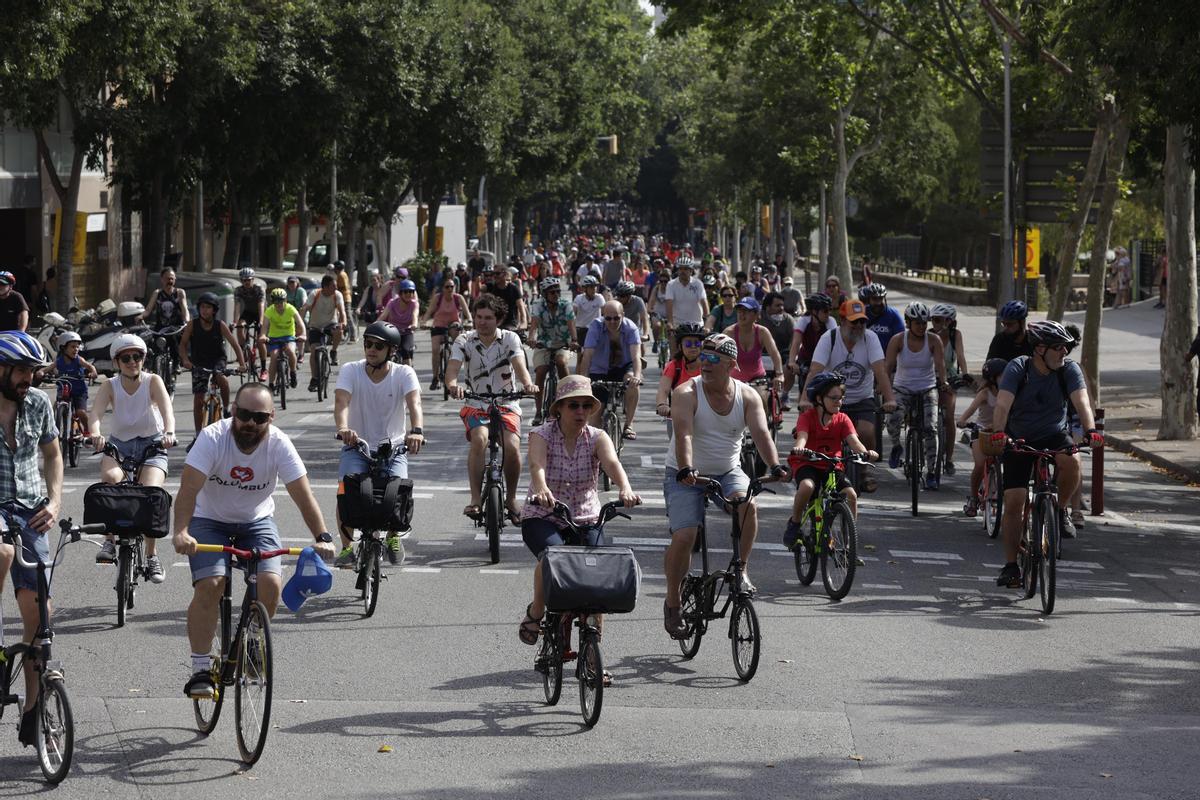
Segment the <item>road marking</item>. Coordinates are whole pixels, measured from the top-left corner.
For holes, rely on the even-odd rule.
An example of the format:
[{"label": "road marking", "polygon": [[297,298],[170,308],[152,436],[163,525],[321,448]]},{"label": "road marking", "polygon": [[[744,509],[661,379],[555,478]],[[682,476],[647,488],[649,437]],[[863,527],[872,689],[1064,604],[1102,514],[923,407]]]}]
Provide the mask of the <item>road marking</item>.
[{"label": "road marking", "polygon": [[641,458],[641,466],[645,468],[653,468],[653,461],[651,456],[647,455],[643,455]]},{"label": "road marking", "polygon": [[943,561],[961,561],[962,557],[956,554],[902,550],[889,550],[890,554],[894,557],[899,558],[922,559],[931,559]]},{"label": "road marking", "polygon": [[443,570],[437,567],[413,566],[405,566],[401,568],[403,572],[426,573],[439,573]]},{"label": "road marking", "polygon": [[[1071,568],[1078,568],[1094,570],[1105,570],[1104,566],[1096,562],[1091,562],[1079,561],[1072,559],[1062,559],[1062,562],[1069,563]],[[1064,565],[1060,561],[1060,566]]]},{"label": "road marking", "polygon": [[520,570],[516,569],[485,568],[484,568],[482,568],[478,571],[482,574],[493,574],[514,575],[519,574]]},{"label": "road marking", "polygon": [[328,414],[322,413],[310,413],[299,417],[295,420],[295,424],[309,426],[314,425],[329,424],[332,428],[332,420]]},{"label": "road marking", "polygon": [[913,559],[913,564],[936,565],[947,566],[951,563],[949,561],[932,559]]},{"label": "road marking", "polygon": [[1200,571],[1176,567],[1170,567],[1172,572],[1177,575],[1191,577],[1200,576]]},{"label": "road marking", "polygon": [[643,573],[643,579],[654,580],[665,580],[666,576],[661,574],[657,574]]},{"label": "road marking", "polygon": [[899,584],[887,584],[863,583],[861,588],[868,589],[891,590],[898,590],[904,588]]},{"label": "road marking", "polygon": [[937,591],[962,594],[963,593],[975,595],[980,595],[982,594],[981,590],[967,587],[939,587]]},{"label": "road marking", "polygon": [[1134,598],[1118,597],[1095,597],[1091,599],[1096,602],[1107,602],[1131,604],[1139,604],[1141,601]]},{"label": "road marking", "polygon": [[1145,573],[1134,573],[1128,573],[1129,577],[1134,578],[1160,580],[1166,580],[1164,575]]},{"label": "road marking", "polygon": [[173,562],[171,566],[174,567],[185,567],[190,566],[190,562],[186,561],[180,561],[176,562]]}]

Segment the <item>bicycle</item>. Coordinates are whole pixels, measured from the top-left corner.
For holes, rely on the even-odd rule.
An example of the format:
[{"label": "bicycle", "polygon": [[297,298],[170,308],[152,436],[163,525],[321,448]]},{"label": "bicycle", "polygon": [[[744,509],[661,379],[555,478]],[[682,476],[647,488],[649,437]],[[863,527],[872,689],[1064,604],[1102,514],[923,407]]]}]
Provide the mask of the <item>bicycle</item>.
[{"label": "bicycle", "polygon": [[[559,352],[571,350],[569,346],[548,346],[543,349],[547,352],[549,365],[543,378],[540,390],[542,401],[542,409],[547,409],[553,405],[557,392],[557,387],[559,380],[557,361],[557,356]],[[534,424],[540,424],[544,417],[535,418]]]},{"label": "bicycle", "polygon": [[[623,381],[610,381],[598,380],[593,382],[593,387],[602,387],[607,389],[607,397],[602,414],[602,428],[613,442],[619,460],[623,448],[624,414],[624,400],[626,385]],[[602,484],[602,491],[610,491],[612,483],[610,476],[601,468]]]},{"label": "bicycle", "polygon": [[330,344],[332,340],[332,333],[336,325],[330,324],[310,331],[309,349],[315,359],[313,379],[316,385],[317,401],[321,402],[328,397],[328,384],[331,372]]},{"label": "bicycle", "polygon": [[[911,493],[911,516],[918,516],[919,496],[926,477],[926,459],[924,451],[924,408],[927,401],[925,390],[912,394],[904,422],[905,430],[903,471],[910,485]],[[942,460],[941,452],[936,452],[933,461],[935,466],[933,475],[940,480]],[[940,403],[935,409],[934,421],[935,431],[940,430],[943,424]],[[935,443],[941,440],[935,436]]]},{"label": "bicycle", "polygon": [[72,383],[70,379],[60,377],[55,381],[57,386],[55,410],[55,418],[59,433],[61,449],[70,467],[75,468],[77,464],[82,441],[88,437],[87,428],[75,414],[72,402]]},{"label": "bicycle", "polygon": [[793,549],[796,573],[801,585],[808,586],[814,579],[819,561],[824,588],[831,600],[840,601],[848,594],[852,586],[857,563],[857,530],[856,521],[839,481],[836,466],[841,465],[873,466],[866,459],[859,457],[833,457],[811,450],[804,453],[807,460],[826,463],[831,467],[824,481],[814,492],[801,519],[802,534]]},{"label": "bicycle", "polygon": [[155,331],[149,331],[144,334],[148,346],[147,371],[160,376],[166,387],[168,395],[173,395],[176,384],[178,349],[178,338],[184,326],[169,326]]},{"label": "bicycle", "polygon": [[230,376],[239,370],[226,368],[222,369],[195,367],[195,371],[201,376],[207,378],[206,388],[202,408],[202,427],[206,427],[223,419],[225,415],[225,411],[220,386],[215,379],[216,375]]},{"label": "bicycle", "polygon": [[81,535],[103,533],[103,526],[93,525],[73,526],[69,517],[59,521],[60,535],[59,542],[49,565],[38,557],[34,563],[26,559],[18,531],[24,523],[7,508],[0,508],[0,527],[5,542],[13,546],[16,562],[24,568],[37,570],[37,604],[39,619],[37,630],[31,641],[5,645],[2,626],[0,626],[0,717],[6,706],[19,704],[21,698],[11,691],[16,676],[24,674],[25,660],[29,659],[37,675],[39,694],[35,709],[35,732],[37,757],[45,780],[52,785],[60,783],[69,772],[73,755],[74,735],[74,721],[61,662],[53,659],[52,650],[53,633],[49,608],[49,586],[66,544],[79,541]]},{"label": "bicycle", "polygon": [[[111,443],[106,443],[103,449],[93,455],[107,455],[119,465],[125,477],[117,484],[98,483],[89,487],[85,494],[84,521],[90,524],[101,524],[106,535],[112,535],[116,541],[117,559],[117,576],[114,588],[117,594],[117,628],[125,625],[128,611],[134,608],[139,578],[149,580],[149,571],[144,561],[143,548],[146,535],[162,538],[169,533],[170,496],[163,487],[144,486],[137,482],[138,471],[150,457],[166,454],[166,450],[158,442],[144,450],[140,458],[123,457]],[[158,520],[151,520],[156,511],[160,511]],[[95,517],[108,517],[102,521]]]},{"label": "bicycle", "polygon": [[256,322],[238,323],[244,330],[244,341],[241,347],[246,370],[242,375],[242,382],[246,382],[248,374],[250,380],[256,380],[260,371],[265,370],[266,363],[259,364],[258,340],[261,330],[260,325]]},{"label": "bicycle", "polygon": [[196,544],[197,552],[224,553],[238,558],[237,566],[247,571],[245,592],[236,630],[232,628],[232,570],[227,570],[222,598],[219,602],[220,638],[219,651],[212,656],[210,669],[214,690],[211,697],[193,697],[193,711],[198,730],[206,737],[214,730],[219,719],[225,696],[224,687],[233,687],[237,745],[243,763],[250,766],[257,762],[263,751],[269,730],[274,670],[269,618],[265,607],[257,598],[257,569],[260,561],[282,555],[301,555],[302,548],[257,549],[245,550],[226,545]]},{"label": "bicycle", "polygon": [[685,629],[678,642],[684,658],[690,659],[696,655],[709,622],[724,618],[732,607],[728,631],[731,642],[735,670],[742,683],[753,679],[759,663],[761,646],[761,633],[752,598],[753,592],[747,589],[743,580],[745,563],[740,557],[741,523],[739,516],[739,508],[764,491],[774,493],[759,478],[753,478],[746,493],[740,498],[725,498],[720,482],[711,478],[699,477],[696,482],[706,490],[706,503],[710,498],[732,515],[731,536],[733,553],[727,569],[710,573],[706,522],[698,527],[696,548],[701,554],[702,571],[698,574],[691,572],[684,578],[681,588],[682,605],[681,614]]},{"label": "bicycle", "polygon": [[531,396],[523,392],[479,393],[466,391],[463,398],[487,403],[488,423],[487,457],[483,468],[481,512],[473,518],[475,525],[484,527],[488,542],[491,564],[500,563],[500,536],[506,516],[506,489],[503,468],[503,426],[500,403],[509,400],[518,400]]},{"label": "bicycle", "polygon": [[[777,440],[783,421],[779,391],[774,381],[774,372],[769,370],[765,376],[753,379],[747,383],[756,389],[763,386],[768,386],[768,394],[766,406],[768,428],[773,442]],[[753,477],[765,475],[767,468],[748,429],[743,434],[739,459],[740,466],[746,475]]]},{"label": "bicycle", "polygon": [[[976,504],[981,513],[984,528],[990,538],[996,538],[1000,532],[1004,498],[1004,492],[1001,476],[1001,460],[997,457],[984,454],[984,471],[980,486],[975,498]],[[982,434],[982,428],[976,423],[968,423],[962,426],[964,443],[971,443]]]},{"label": "bicycle", "polygon": [[[278,348],[275,369],[271,379],[271,390],[279,399],[281,410],[286,410],[286,393],[291,382],[295,380],[296,369],[291,366],[286,346]],[[297,337],[297,342],[302,341]]]},{"label": "bicycle", "polygon": [[451,359],[451,346],[464,329],[462,323],[456,321],[447,326],[447,330],[442,343],[438,372],[434,380],[442,385],[443,401],[449,401],[449,391],[445,381],[445,375]]},{"label": "bicycle", "polygon": [[[534,669],[542,674],[544,694],[548,705],[556,705],[561,695],[564,662],[576,660],[576,676],[579,681],[580,706],[585,726],[592,728],[600,718],[603,700],[604,680],[604,663],[600,648],[601,632],[597,616],[603,609],[581,608],[566,612],[553,612],[547,607],[540,626],[541,643],[534,664]],[[567,525],[564,538],[569,544],[578,545],[585,541],[584,533],[573,519],[567,506],[557,501],[553,510],[555,515]],[[612,501],[601,507],[596,525],[601,528],[615,516],[631,519],[619,501]],[[570,650],[571,626],[579,628],[579,653]]]}]

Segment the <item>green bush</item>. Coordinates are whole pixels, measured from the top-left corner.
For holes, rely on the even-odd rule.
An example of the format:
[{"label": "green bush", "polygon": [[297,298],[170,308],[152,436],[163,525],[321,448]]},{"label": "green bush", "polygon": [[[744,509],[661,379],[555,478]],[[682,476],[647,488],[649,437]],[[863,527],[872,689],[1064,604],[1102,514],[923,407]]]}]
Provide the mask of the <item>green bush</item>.
[{"label": "green bush", "polygon": [[402,265],[409,271],[409,277],[416,285],[418,296],[423,304],[428,302],[429,298],[428,280],[429,276],[441,270],[446,260],[442,253],[431,251],[422,251]]}]

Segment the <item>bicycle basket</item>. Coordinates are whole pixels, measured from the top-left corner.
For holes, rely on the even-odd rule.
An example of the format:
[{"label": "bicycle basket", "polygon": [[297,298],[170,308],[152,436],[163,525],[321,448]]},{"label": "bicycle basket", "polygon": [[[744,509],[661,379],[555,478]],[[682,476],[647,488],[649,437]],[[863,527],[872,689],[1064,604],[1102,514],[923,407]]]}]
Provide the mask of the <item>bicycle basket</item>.
[{"label": "bicycle basket", "polygon": [[625,547],[608,547],[588,548],[568,546],[551,546],[545,550],[541,560],[543,588],[547,610],[555,612],[606,613],[628,613],[634,610],[641,585],[641,570],[632,550]]},{"label": "bicycle basket", "polygon": [[337,506],[342,525],[361,530],[379,530],[403,532],[410,530],[413,511],[412,480],[395,477],[387,479],[386,483],[377,487],[370,474],[352,474],[344,477],[339,483],[337,498]]},{"label": "bicycle basket", "polygon": [[84,524],[104,524],[112,533],[139,534],[151,538],[162,538],[170,534],[170,517],[172,497],[166,490],[160,487],[131,484],[116,484],[96,483],[87,488],[84,497]]}]

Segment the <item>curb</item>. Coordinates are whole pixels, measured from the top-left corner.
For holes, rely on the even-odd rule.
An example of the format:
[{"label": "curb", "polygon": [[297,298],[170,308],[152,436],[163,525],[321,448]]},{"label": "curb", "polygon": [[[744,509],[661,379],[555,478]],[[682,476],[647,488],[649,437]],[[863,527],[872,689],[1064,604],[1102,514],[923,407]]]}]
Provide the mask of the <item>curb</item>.
[{"label": "curb", "polygon": [[1190,483],[1200,483],[1200,468],[1189,467],[1154,453],[1122,437],[1107,432],[1104,434],[1106,444],[1117,450],[1136,457],[1170,473]]}]

